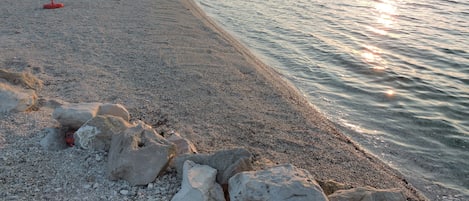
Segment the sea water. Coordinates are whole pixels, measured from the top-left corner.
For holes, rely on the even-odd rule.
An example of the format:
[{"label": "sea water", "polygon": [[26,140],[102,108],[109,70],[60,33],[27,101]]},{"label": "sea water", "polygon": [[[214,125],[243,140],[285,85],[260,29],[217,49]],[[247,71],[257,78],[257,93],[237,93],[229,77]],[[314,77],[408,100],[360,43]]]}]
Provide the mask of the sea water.
[{"label": "sea water", "polygon": [[359,0],[196,0],[204,11],[248,47],[267,64],[281,73],[306,95],[312,103],[344,132],[372,153],[404,174],[409,181],[432,200],[469,200],[469,0],[385,0],[381,1]]}]

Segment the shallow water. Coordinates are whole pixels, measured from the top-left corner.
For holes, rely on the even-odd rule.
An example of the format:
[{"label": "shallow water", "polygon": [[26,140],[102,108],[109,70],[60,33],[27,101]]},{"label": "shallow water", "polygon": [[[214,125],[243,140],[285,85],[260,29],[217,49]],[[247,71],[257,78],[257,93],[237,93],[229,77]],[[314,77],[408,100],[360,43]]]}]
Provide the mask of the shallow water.
[{"label": "shallow water", "polygon": [[465,0],[395,0],[381,1],[359,0],[273,0],[269,1],[257,0],[197,0],[203,9],[268,64],[283,74],[305,94],[318,109],[364,147],[407,176],[409,180],[433,200],[469,200],[469,3]]}]

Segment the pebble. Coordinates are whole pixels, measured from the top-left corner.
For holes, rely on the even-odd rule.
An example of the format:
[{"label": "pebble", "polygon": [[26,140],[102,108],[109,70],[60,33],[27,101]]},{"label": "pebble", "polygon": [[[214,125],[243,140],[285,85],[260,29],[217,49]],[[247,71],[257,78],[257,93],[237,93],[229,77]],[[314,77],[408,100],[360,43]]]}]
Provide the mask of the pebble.
[{"label": "pebble", "polygon": [[128,195],[129,191],[127,190],[122,190],[121,189],[120,194],[124,195]]},{"label": "pebble", "polygon": [[147,186],[148,189],[152,189],[154,185],[152,184],[154,183],[149,183]]},{"label": "pebble", "polygon": [[98,162],[102,160],[102,157],[98,154],[96,154],[95,157],[96,161],[98,161]]},{"label": "pebble", "polygon": [[94,190],[95,189],[99,187],[99,184],[98,183],[94,183],[93,186]]},{"label": "pebble", "polygon": [[86,184],[83,186],[86,190],[87,189],[91,188],[91,185],[90,184]]}]

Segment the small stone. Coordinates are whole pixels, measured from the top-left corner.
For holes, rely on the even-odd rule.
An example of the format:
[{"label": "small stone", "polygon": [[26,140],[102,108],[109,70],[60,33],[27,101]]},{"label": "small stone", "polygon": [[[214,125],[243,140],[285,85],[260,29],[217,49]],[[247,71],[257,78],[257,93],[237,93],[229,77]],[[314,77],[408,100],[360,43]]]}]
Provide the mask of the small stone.
[{"label": "small stone", "polygon": [[95,189],[99,187],[99,184],[98,183],[94,183],[93,186],[94,190]]},{"label": "small stone", "polygon": [[90,184],[86,184],[83,186],[86,190],[87,189],[91,188],[91,185]]},{"label": "small stone", "polygon": [[62,190],[62,188],[57,188],[53,190],[56,192],[58,192]]},{"label": "small stone", "polygon": [[148,189],[152,189],[154,185],[152,184],[154,183],[149,183],[147,186]]},{"label": "small stone", "polygon": [[88,182],[94,182],[96,179],[97,178],[93,175],[91,175],[86,178]]},{"label": "small stone", "polygon": [[120,190],[120,194],[124,195],[128,195],[129,193],[129,191],[127,190]]},{"label": "small stone", "polygon": [[98,154],[97,153],[95,157],[96,161],[100,162],[102,159],[102,157]]}]

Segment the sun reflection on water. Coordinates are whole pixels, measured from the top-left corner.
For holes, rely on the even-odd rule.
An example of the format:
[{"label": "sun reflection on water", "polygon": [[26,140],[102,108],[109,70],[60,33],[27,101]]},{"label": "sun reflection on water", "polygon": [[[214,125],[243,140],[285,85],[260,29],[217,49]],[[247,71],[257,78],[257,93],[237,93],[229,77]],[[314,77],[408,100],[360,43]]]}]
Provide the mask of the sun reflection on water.
[{"label": "sun reflection on water", "polygon": [[386,95],[389,97],[390,97],[394,96],[395,92],[394,90],[390,89],[386,91]]},{"label": "sun reflection on water", "polygon": [[374,7],[375,12],[373,12],[376,16],[376,22],[383,27],[380,28],[376,27],[368,27],[368,30],[381,35],[387,35],[388,33],[388,29],[394,28],[395,20],[394,16],[397,15],[397,9],[393,1],[385,1],[377,3]]},{"label": "sun reflection on water", "polygon": [[361,57],[364,62],[372,66],[372,69],[377,71],[381,71],[386,69],[386,61],[380,56],[382,52],[382,50],[376,47],[368,45],[365,45],[364,48],[365,49],[361,51]]},{"label": "sun reflection on water", "polygon": [[[367,30],[380,35],[387,36],[389,35],[389,30],[395,28],[395,20],[394,16],[397,15],[397,8],[394,1],[390,0],[384,0],[376,3],[371,9],[373,9],[373,15],[375,18],[377,23],[370,23],[367,27],[366,25]],[[376,71],[384,71],[387,67],[386,62],[381,56],[382,52],[383,52],[380,48],[369,45],[364,45],[364,49],[360,51],[361,60],[372,66],[372,69]]]},{"label": "sun reflection on water", "polygon": [[397,10],[395,6],[392,4],[395,2],[391,1],[385,1],[378,3],[375,5],[375,9],[379,12],[383,14],[394,15],[398,14],[397,13]]},{"label": "sun reflection on water", "polygon": [[388,28],[392,28],[392,26],[394,22],[394,17],[392,17],[396,14],[396,10],[395,7],[390,4],[389,4],[380,3],[376,5],[375,8],[379,14],[379,15],[377,18],[377,22],[381,24],[385,27]]}]

